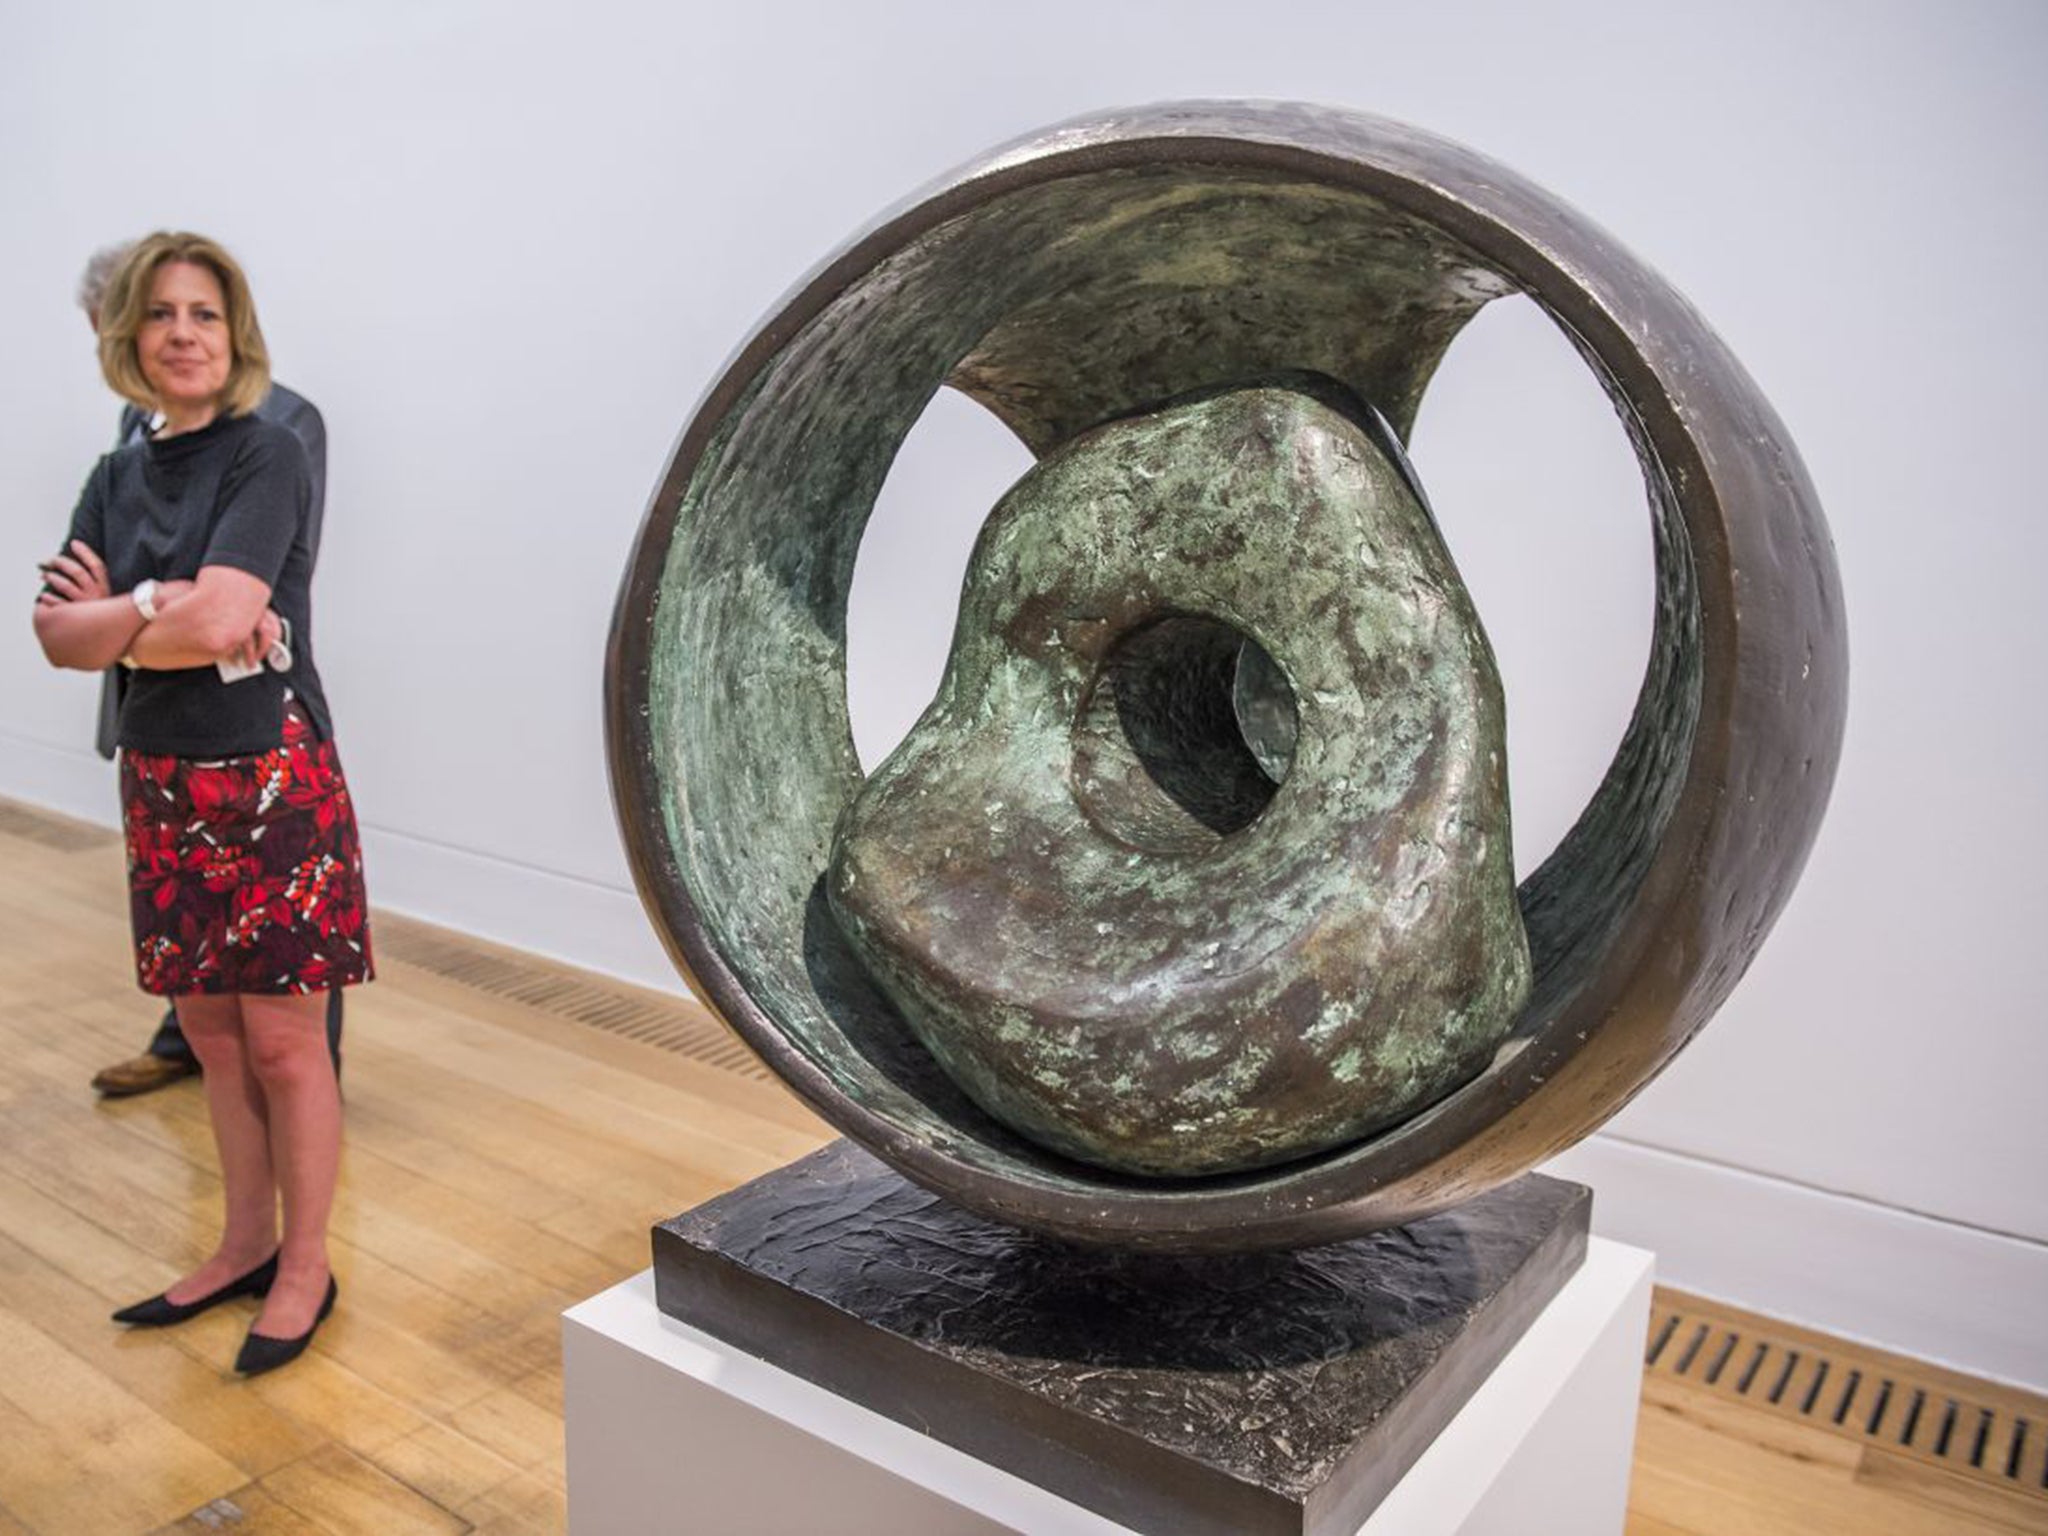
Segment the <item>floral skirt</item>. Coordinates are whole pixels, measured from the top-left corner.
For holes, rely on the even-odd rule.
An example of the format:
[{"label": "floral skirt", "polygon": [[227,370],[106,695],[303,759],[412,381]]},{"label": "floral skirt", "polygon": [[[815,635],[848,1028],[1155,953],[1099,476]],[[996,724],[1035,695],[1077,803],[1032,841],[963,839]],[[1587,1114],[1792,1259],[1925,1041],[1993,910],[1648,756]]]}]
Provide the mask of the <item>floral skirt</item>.
[{"label": "floral skirt", "polygon": [[281,747],[271,752],[209,761],[123,751],[120,771],[138,980],[144,992],[168,996],[192,993],[306,994],[364,981],[373,975],[359,840],[352,805],[335,746],[317,739],[301,708],[287,710]]}]

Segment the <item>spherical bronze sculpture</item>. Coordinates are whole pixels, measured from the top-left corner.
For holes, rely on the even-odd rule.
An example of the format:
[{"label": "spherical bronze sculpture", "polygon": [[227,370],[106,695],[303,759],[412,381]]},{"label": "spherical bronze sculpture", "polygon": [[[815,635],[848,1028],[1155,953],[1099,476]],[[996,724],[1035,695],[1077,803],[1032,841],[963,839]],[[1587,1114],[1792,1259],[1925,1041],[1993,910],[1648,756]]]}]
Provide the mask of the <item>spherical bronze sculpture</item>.
[{"label": "spherical bronze sculpture", "polygon": [[[1292,106],[1199,102],[1079,120],[991,154],[880,221],[806,280],[734,359],[684,434],[643,526],[620,598],[608,661],[607,710],[615,799],[643,898],[697,990],[823,1116],[911,1179],[985,1215],[1075,1240],[1188,1251],[1311,1244],[1405,1221],[1501,1184],[1595,1128],[1670,1060],[1740,978],[1796,879],[1824,808],[1842,736],[1846,637],[1833,555],[1813,492],[1782,427],[1740,366],[1686,302],[1590,222],[1496,163],[1417,131],[1363,115]],[[935,1062],[847,935],[828,879],[836,834],[863,785],[845,714],[844,614],[860,532],[894,453],[934,390],[949,383],[996,411],[1042,457],[1113,420],[1272,379],[1313,379],[1368,405],[1404,434],[1443,348],[1483,304],[1525,292],[1561,325],[1613,399],[1644,467],[1655,531],[1657,602],[1651,661],[1631,724],[1601,787],[1570,833],[1518,893],[1532,979],[1507,1036],[1466,1082],[1397,1123],[1259,1164],[1159,1178],[1061,1155],[996,1119]]]}]

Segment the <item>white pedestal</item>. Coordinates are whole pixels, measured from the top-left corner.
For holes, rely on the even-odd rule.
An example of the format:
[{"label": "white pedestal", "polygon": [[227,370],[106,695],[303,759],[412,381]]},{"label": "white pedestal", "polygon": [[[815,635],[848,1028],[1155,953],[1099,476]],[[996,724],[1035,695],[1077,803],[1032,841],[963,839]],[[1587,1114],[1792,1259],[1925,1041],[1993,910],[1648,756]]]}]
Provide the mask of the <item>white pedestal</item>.
[{"label": "white pedestal", "polygon": [[[1048,1536],[1128,1536],[1127,1529],[662,1315],[655,1306],[651,1271],[641,1273],[563,1315],[570,1536],[688,1533],[698,1536],[974,1536],[1005,1531]],[[1650,1254],[1595,1237],[1585,1262],[1449,1426],[1359,1530],[1359,1536],[1618,1536],[1623,1524],[1652,1273]]]}]

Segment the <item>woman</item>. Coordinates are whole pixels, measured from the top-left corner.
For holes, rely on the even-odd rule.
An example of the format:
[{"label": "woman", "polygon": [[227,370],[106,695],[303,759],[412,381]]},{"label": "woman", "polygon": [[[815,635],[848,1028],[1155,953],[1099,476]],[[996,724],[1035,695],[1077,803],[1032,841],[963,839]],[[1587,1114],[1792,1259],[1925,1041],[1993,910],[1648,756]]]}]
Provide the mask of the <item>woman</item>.
[{"label": "woman", "polygon": [[225,1190],[225,1228],[212,1256],[162,1294],[113,1314],[138,1327],[173,1324],[239,1295],[265,1298],[235,1365],[247,1375],[275,1368],[302,1353],[338,1295],[324,1243],[339,1161],[340,1099],[323,1032],[326,992],[372,975],[357,833],[313,656],[310,617],[309,467],[296,436],[251,414],[269,389],[269,362],[244,274],[224,249],[199,235],[160,232],[137,244],[112,280],[100,322],[100,363],[108,384],[158,420],[150,438],[104,457],[86,483],[63,554],[48,562],[34,617],[37,635],[52,664],[94,671],[119,661],[134,668],[120,715],[121,777],[138,977],[144,991],[169,996],[202,1067]]}]

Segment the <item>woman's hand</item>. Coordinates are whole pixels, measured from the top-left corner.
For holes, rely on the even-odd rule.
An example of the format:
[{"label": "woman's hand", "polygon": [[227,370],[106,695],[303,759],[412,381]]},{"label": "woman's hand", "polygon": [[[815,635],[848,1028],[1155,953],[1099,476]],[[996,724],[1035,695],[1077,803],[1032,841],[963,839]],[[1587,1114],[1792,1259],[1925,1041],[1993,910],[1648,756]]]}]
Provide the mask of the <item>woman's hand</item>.
[{"label": "woman's hand", "polygon": [[47,659],[55,666],[97,671],[117,661],[142,625],[142,618],[126,594],[114,595],[105,565],[98,553],[81,540],[72,539],[64,552],[40,564],[44,583],[35,601],[34,628]]},{"label": "woman's hand", "polygon": [[261,666],[271,647],[283,637],[282,619],[273,609],[266,609],[256,627],[247,640],[237,646],[232,654],[232,659],[245,666]]},{"label": "woman's hand", "polygon": [[69,542],[68,553],[60,553],[40,565],[49,592],[39,595],[39,603],[54,598],[58,601],[87,601],[110,597],[112,592],[105,565],[98,554],[81,540],[74,539]]}]

